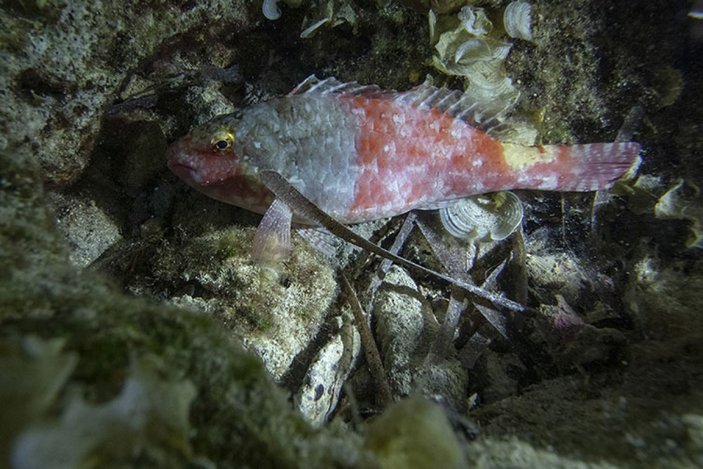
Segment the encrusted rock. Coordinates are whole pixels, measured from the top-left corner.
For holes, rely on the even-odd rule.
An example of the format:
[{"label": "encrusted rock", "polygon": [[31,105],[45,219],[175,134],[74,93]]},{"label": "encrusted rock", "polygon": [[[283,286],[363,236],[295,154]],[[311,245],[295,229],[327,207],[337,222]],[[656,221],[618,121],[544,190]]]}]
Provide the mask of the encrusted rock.
[{"label": "encrusted rock", "polygon": [[94,261],[104,252],[122,238],[119,228],[112,218],[92,201],[88,201],[71,195],[56,193],[51,193],[49,199],[57,215],[57,224],[59,229],[64,235],[70,250],[70,259],[73,264],[80,267],[85,267]]}]

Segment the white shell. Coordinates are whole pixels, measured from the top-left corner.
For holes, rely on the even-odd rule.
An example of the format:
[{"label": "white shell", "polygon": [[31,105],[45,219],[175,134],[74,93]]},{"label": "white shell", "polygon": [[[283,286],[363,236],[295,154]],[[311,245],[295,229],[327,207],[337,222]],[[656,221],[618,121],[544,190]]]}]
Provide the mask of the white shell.
[{"label": "white shell", "polygon": [[528,40],[532,40],[531,25],[531,4],[524,1],[514,1],[507,6],[504,12],[503,21],[504,27],[508,35],[513,38]]},{"label": "white shell", "polygon": [[306,26],[300,34],[300,38],[308,38],[312,36],[318,29],[330,21],[330,18],[324,18],[313,21]]},{"label": "white shell", "polygon": [[515,231],[522,221],[523,215],[523,208],[520,199],[514,194],[510,192],[498,192],[491,194],[487,194],[465,198],[448,207],[440,209],[440,217],[443,225],[448,232],[455,237],[479,241],[498,241],[506,238]]},{"label": "white shell", "polygon": [[270,20],[275,20],[281,17],[281,11],[278,5],[278,0],[263,0],[262,10],[263,14],[266,18]]},{"label": "white shell", "polygon": [[470,34],[478,36],[484,36],[492,30],[493,26],[486,14],[485,9],[467,6],[463,6],[457,16],[461,22],[464,29]]},{"label": "white shell", "polygon": [[456,64],[466,57],[468,62],[479,60],[485,57],[491,57],[491,51],[485,41],[478,39],[469,39],[460,45],[456,50],[454,60]]},{"label": "white shell", "polygon": [[[501,70],[502,61],[495,60],[478,62],[466,67],[469,84],[465,92],[467,96],[480,104],[480,109],[485,116],[493,116],[501,119],[518,101],[520,94],[519,90],[513,86],[512,80],[504,75]],[[481,123],[483,119],[475,118],[476,122]]]}]

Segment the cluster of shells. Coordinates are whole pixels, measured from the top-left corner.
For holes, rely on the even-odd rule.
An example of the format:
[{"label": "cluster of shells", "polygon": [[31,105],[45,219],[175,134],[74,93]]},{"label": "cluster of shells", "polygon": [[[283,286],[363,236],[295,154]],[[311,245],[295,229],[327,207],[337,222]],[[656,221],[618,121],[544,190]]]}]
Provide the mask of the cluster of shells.
[{"label": "cluster of shells", "polygon": [[[346,22],[352,26],[356,25],[358,16],[350,0],[321,0],[312,3],[307,14],[304,19],[300,37],[304,39],[311,37],[320,29],[324,27],[335,27]],[[278,20],[281,16],[281,11],[278,3],[281,1],[292,8],[298,8],[303,4],[303,0],[263,0],[262,8],[262,12],[265,17],[270,20]]]},{"label": "cluster of shells", "polygon": [[429,16],[430,37],[435,49],[433,60],[434,67],[447,75],[460,76],[466,80],[466,92],[478,103],[485,113],[499,116],[511,111],[519,97],[519,92],[505,73],[503,64],[513,44],[504,37],[531,40],[531,5],[523,1],[514,1],[505,8],[502,19],[502,25],[506,35],[496,28],[484,8],[465,6],[455,15],[445,15],[439,16],[430,9]]}]

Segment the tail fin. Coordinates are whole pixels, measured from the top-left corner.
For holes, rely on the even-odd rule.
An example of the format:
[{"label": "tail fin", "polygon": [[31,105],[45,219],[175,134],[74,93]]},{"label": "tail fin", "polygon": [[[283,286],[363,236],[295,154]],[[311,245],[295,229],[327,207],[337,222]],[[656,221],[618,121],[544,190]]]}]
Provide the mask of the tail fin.
[{"label": "tail fin", "polygon": [[615,143],[601,143],[570,145],[550,145],[534,147],[521,147],[517,145],[504,144],[505,162],[517,172],[517,188],[584,192],[605,189],[611,186],[614,181],[618,179],[636,162],[641,146],[634,142],[617,142]]}]

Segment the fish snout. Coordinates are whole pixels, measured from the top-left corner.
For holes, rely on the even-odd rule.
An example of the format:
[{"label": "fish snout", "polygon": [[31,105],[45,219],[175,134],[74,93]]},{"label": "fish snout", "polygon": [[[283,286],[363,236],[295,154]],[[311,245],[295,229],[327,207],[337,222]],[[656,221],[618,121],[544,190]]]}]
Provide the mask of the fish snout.
[{"label": "fish snout", "polygon": [[190,137],[185,137],[178,140],[169,146],[166,153],[167,167],[180,178],[187,182],[192,182],[197,171],[190,150],[189,152]]}]

